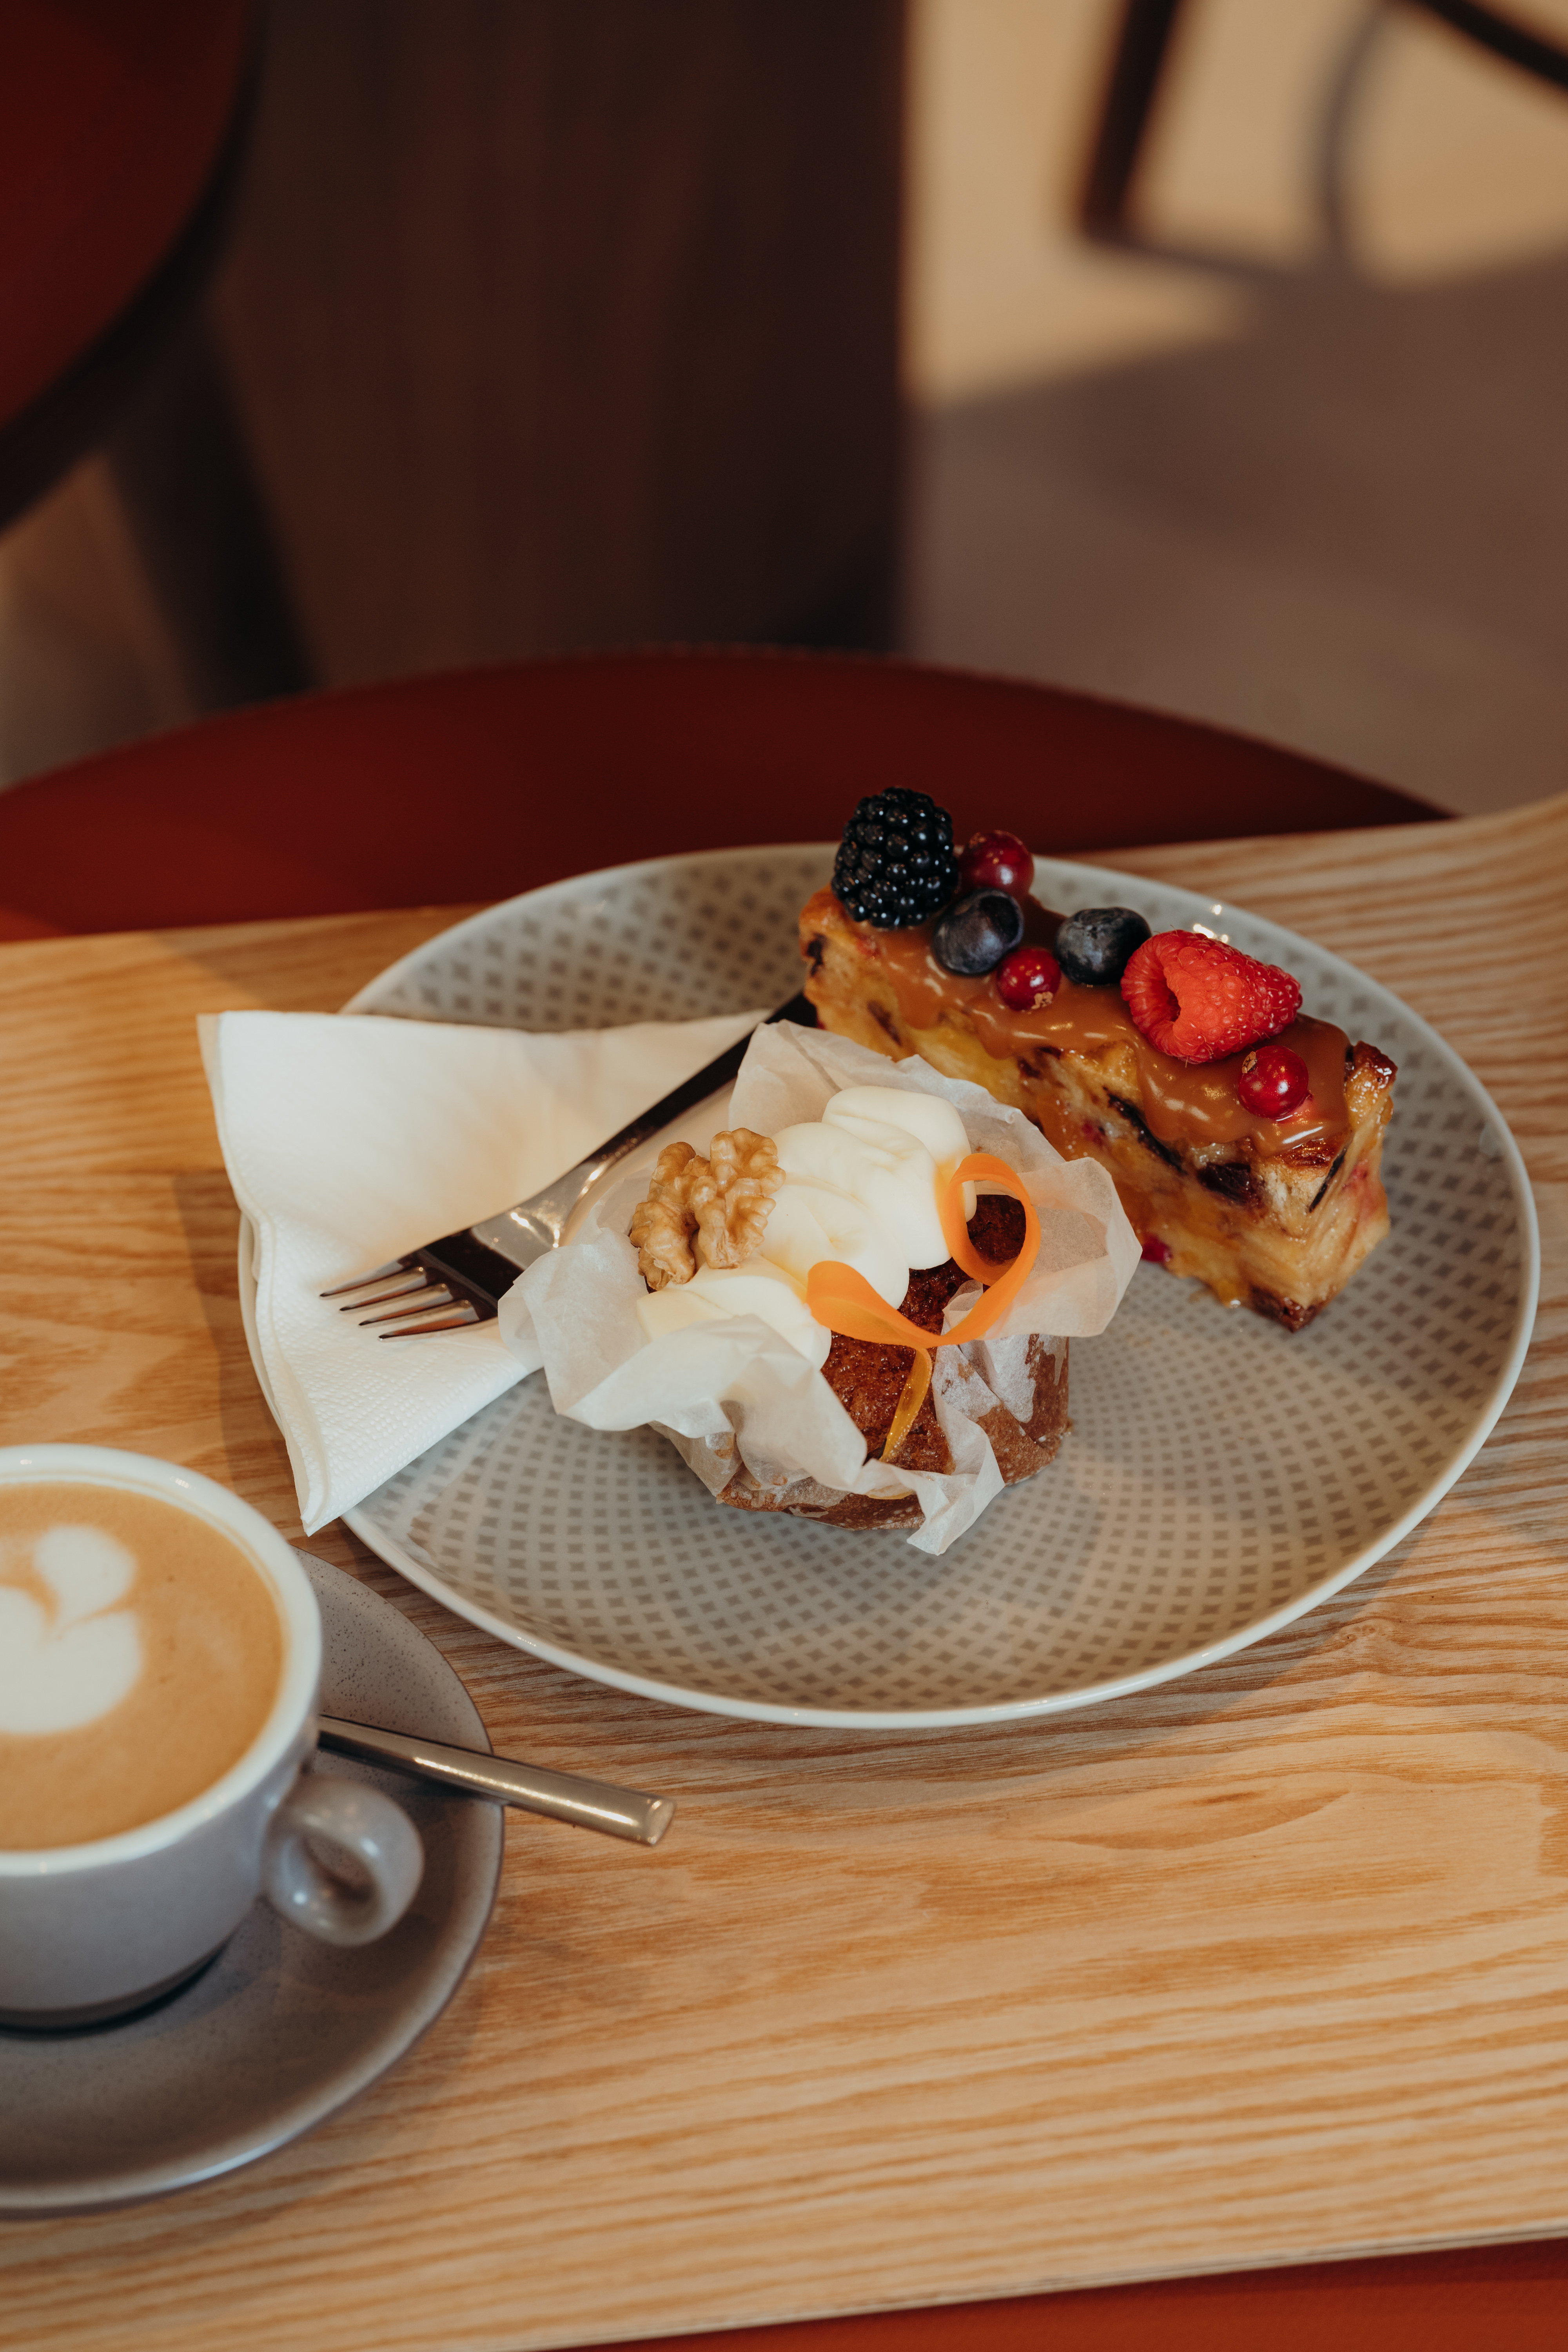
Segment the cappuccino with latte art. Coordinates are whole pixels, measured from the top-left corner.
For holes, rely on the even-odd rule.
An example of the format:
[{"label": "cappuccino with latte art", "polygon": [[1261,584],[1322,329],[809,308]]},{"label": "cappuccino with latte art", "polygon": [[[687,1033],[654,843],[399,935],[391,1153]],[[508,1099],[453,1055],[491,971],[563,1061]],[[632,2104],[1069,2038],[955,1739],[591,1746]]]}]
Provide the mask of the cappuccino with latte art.
[{"label": "cappuccino with latte art", "polygon": [[105,1840],[174,1812],[214,1785],[252,1746],[274,1706],[284,1665],[284,1628],[269,1581],[236,1542],[199,1516],[148,1495],[87,1482],[0,1485],[0,1850],[27,1852]]},{"label": "cappuccino with latte art", "polygon": [[[310,1771],[323,1662],[321,1614],[302,1559],[257,1509],[194,1470],[143,1455],[84,1444],[0,1447],[0,2032],[80,2032],[183,1993],[262,1897],[290,1929],[338,1947],[370,1943],[397,1926],[420,1885],[424,1855],[416,1829],[393,1800],[360,1780]],[[328,1865],[318,1847],[347,1858],[344,1871]]]}]

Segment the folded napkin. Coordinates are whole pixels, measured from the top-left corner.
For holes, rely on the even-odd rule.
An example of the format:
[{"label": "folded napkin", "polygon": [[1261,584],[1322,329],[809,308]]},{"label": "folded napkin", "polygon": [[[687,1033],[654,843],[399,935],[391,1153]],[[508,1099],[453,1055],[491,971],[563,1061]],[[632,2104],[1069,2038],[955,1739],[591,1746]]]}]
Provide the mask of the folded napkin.
[{"label": "folded napkin", "polygon": [[253,1360],[289,1450],[305,1530],[313,1534],[533,1369],[504,1347],[493,1321],[424,1339],[382,1342],[319,1293],[418,1244],[495,1213],[540,1189],[763,1018],[760,1011],[696,1022],[543,1034],[389,1018],[238,1011],[201,1020],[202,1045],[226,1165],[247,1224],[255,1299],[241,1286]]}]

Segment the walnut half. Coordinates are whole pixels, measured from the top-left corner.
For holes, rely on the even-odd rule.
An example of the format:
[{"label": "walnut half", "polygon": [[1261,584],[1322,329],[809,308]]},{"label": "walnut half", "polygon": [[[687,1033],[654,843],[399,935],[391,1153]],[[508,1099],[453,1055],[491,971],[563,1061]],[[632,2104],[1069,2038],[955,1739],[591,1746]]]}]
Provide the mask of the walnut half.
[{"label": "walnut half", "polygon": [[771,1196],[784,1181],[773,1140],[743,1128],[715,1135],[708,1160],[697,1155],[689,1145],[679,1142],[666,1147],[657,1160],[647,1196],[634,1211],[628,1235],[638,1252],[638,1267],[650,1291],[691,1280],[699,1264],[717,1268],[735,1267],[759,1248],[771,1208]]},{"label": "walnut half", "polygon": [[[689,1198],[697,1221],[696,1254],[700,1263],[714,1268],[734,1268],[759,1248],[771,1210],[771,1197],[784,1181],[773,1139],[742,1128],[714,1136],[709,1163],[696,1162]],[[705,1166],[706,1176],[695,1172]]]},{"label": "walnut half", "polygon": [[698,1221],[689,1203],[693,1163],[705,1171],[708,1167],[689,1144],[678,1141],[664,1148],[656,1163],[647,1197],[634,1209],[628,1236],[638,1252],[638,1267],[650,1292],[690,1280],[696,1269],[689,1243]]}]

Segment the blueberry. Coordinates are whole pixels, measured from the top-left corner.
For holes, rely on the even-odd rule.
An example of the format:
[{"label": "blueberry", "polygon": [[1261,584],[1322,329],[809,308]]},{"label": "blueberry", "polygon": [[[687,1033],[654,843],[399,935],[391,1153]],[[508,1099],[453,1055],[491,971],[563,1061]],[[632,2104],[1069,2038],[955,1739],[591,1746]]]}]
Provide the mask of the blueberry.
[{"label": "blueberry", "polygon": [[932,934],[932,949],[939,961],[951,972],[966,977],[978,977],[992,971],[1024,938],[1024,913],[1016,898],[999,889],[984,888],[958,900],[939,920]]},{"label": "blueberry", "polygon": [[1151,936],[1150,925],[1137,912],[1123,907],[1082,908],[1061,922],[1056,936],[1055,951],[1064,975],[1081,986],[1118,983],[1133,952]]}]

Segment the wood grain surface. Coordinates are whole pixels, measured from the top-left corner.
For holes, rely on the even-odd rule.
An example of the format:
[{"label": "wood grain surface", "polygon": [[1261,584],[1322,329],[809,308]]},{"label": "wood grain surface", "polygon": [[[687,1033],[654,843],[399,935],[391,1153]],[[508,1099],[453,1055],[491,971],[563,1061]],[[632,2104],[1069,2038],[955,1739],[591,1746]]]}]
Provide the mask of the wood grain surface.
[{"label": "wood grain surface", "polygon": [[[1134,1700],[1038,1725],[905,1736],[795,1731],[683,1713],[583,1682],[510,1651],[407,1588],[336,1528],[313,1547],[365,1577],[435,1638],[468,1682],[498,1748],[671,1792],[679,1819],[651,1855],[513,1816],[499,1912],[474,1970],[444,2019],[384,2083],[308,2139],[232,2179],[149,2209],[0,2230],[0,2343],[95,2352],[495,2352],[1346,2253],[1562,2231],[1568,2224],[1568,1591],[1562,1413],[1568,1376],[1568,1069],[1557,969],[1568,862],[1568,797],[1502,816],[1384,833],[1132,853],[1117,862],[1246,903],[1348,955],[1432,1018],[1494,1092],[1529,1160],[1545,1229],[1544,1303],[1525,1374],[1491,1441],[1435,1516],[1354,1586],[1265,1643]],[[245,1003],[327,1009],[447,917],[435,911],[18,945],[0,950],[0,1044],[7,1113],[0,1223],[6,1437],[117,1442],[168,1454],[229,1482],[299,1538],[284,1452],[251,1380],[236,1301],[235,1223],[195,1049],[195,1013]]]}]

